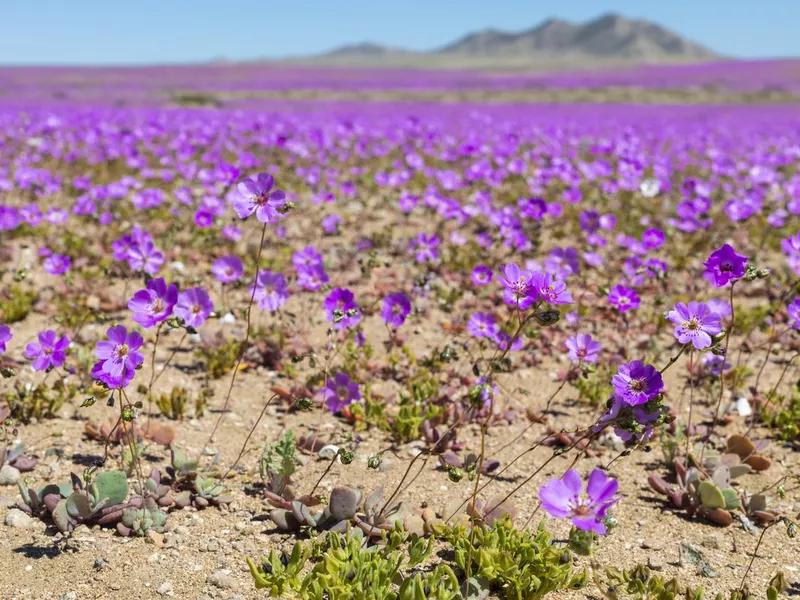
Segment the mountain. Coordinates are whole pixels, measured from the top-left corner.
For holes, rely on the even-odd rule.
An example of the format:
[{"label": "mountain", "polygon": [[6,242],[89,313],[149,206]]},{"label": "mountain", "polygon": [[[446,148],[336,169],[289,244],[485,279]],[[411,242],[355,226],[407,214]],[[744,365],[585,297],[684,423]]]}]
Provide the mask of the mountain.
[{"label": "mountain", "polygon": [[582,55],[588,58],[610,58],[639,60],[643,62],[673,58],[680,60],[704,60],[716,58],[716,54],[697,43],[687,40],[657,24],[642,20],[631,20],[616,14],[608,14],[586,23],[572,24],[563,20],[551,19],[532,29],[516,33],[509,33],[492,29],[468,35],[436,51],[442,54],[450,54],[488,56],[500,56],[514,54],[534,54],[554,56]]},{"label": "mountain", "polygon": [[389,56],[406,52],[402,50],[373,43],[365,42],[363,43],[346,45],[333,50],[324,55],[334,58],[339,57],[380,57]]},{"label": "mountain", "polygon": [[344,64],[384,66],[409,66],[416,64],[439,66],[524,66],[548,64],[639,63],[704,61],[720,58],[718,54],[653,22],[631,19],[611,13],[583,23],[573,23],[559,19],[550,19],[533,28],[518,32],[491,29],[470,33],[442,47],[424,52],[414,52],[373,43],[364,43],[344,46],[319,56],[293,60],[292,62],[311,62],[317,64]]}]

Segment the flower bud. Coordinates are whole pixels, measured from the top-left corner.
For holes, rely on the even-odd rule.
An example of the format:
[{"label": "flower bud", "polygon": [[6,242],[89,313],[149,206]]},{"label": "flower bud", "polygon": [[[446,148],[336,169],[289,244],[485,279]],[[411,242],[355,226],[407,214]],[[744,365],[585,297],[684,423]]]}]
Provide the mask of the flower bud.
[{"label": "flower bud", "polygon": [[790,522],[787,526],[787,533],[788,537],[792,539],[796,537],[798,531],[798,527],[796,523],[792,522]]},{"label": "flower bud", "polygon": [[135,417],[135,411],[134,407],[130,406],[125,406],[122,411],[122,420],[126,422],[132,422]]},{"label": "flower bud", "polygon": [[279,208],[276,210],[281,214],[286,214],[295,208],[296,204],[295,203],[291,201],[287,201]]},{"label": "flower bud", "polygon": [[456,483],[460,482],[463,478],[463,471],[461,468],[455,467],[448,465],[446,468],[450,481]]},{"label": "flower bud", "polygon": [[553,309],[549,309],[544,311],[535,313],[533,315],[534,318],[539,325],[544,327],[553,325],[560,320],[560,311]]},{"label": "flower bud", "polygon": [[352,463],[354,459],[354,454],[352,451],[344,450],[339,450],[339,457],[342,464],[347,465]]},{"label": "flower bud", "polygon": [[314,403],[312,399],[307,397],[295,398],[294,405],[298,410],[309,410],[314,407]]}]

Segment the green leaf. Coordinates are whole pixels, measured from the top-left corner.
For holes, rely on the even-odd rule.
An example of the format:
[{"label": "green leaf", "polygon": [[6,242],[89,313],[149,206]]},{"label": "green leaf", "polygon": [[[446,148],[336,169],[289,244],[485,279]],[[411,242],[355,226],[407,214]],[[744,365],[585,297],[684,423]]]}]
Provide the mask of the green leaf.
[{"label": "green leaf", "polygon": [[724,495],[714,483],[706,480],[701,482],[698,487],[698,491],[702,505],[706,508],[724,508],[726,505],[726,500]]},{"label": "green leaf", "polygon": [[741,504],[741,501],[739,496],[735,490],[731,488],[729,488],[722,491],[722,493],[725,499],[725,509],[733,509],[740,508]]},{"label": "green leaf", "polygon": [[766,593],[767,597],[767,600],[778,600],[779,594],[778,596],[778,591],[775,587],[769,586]]},{"label": "green leaf", "polygon": [[125,473],[121,471],[115,470],[100,473],[94,479],[91,485],[90,490],[95,506],[108,497],[106,507],[123,503],[126,499],[128,494],[128,485]]}]

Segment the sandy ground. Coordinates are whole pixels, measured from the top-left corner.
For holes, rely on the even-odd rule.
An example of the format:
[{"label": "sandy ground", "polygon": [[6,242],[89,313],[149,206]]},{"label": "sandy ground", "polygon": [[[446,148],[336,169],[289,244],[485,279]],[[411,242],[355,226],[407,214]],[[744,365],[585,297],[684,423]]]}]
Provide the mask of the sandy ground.
[{"label": "sandy ground", "polygon": [[[0,539],[0,598],[42,600],[65,598],[87,599],[190,598],[259,598],[266,594],[254,590],[244,559],[258,556],[272,548],[290,548],[294,538],[275,532],[259,495],[248,492],[250,482],[257,479],[257,456],[264,441],[276,439],[286,427],[301,435],[311,425],[332,436],[350,428],[327,414],[320,423],[319,413],[288,413],[282,405],[268,407],[230,484],[234,500],[227,511],[212,508],[199,512],[190,508],[170,514],[170,529],[160,545],[151,540],[122,538],[107,530],[79,528],[68,544],[39,530],[2,527]],[[672,512],[646,484],[648,471],[660,468],[661,453],[658,447],[650,453],[639,452],[614,464],[611,471],[626,496],[614,513],[620,524],[602,543],[595,557],[602,564],[628,568],[642,562],[689,585],[703,585],[708,592],[724,591],[738,585],[757,539],[737,525],[722,529]],[[218,413],[212,412],[179,425],[176,444],[193,453],[220,451],[222,466],[231,465],[270,392],[270,385],[287,385],[284,377],[260,368],[238,376],[230,409],[210,449],[205,443]],[[96,420],[116,417],[116,411],[100,403],[86,410],[65,406],[60,417],[20,428],[31,453],[42,458],[30,481],[65,480],[71,469],[79,474],[83,468],[75,462],[102,455],[102,444],[83,438],[84,416]],[[366,456],[386,447],[386,436],[376,431],[363,434],[356,459],[350,466],[336,465],[321,486],[326,490],[341,482],[368,489],[381,484],[393,490],[418,444],[399,446],[385,461],[382,472],[367,471]],[[794,583],[800,576],[797,548],[779,527],[766,534],[748,582],[759,594],[776,570],[783,570]],[[466,498],[472,489],[466,479],[456,485],[430,463],[404,498],[417,506],[425,502],[435,507],[454,495]],[[557,385],[550,376],[558,365],[550,364],[499,376],[505,389],[527,388],[529,396],[516,399],[540,409]],[[780,477],[800,470],[799,454],[777,443],[766,450],[774,465],[766,473],[742,477],[739,484],[749,490],[765,487]],[[560,456],[518,494],[515,501],[521,513],[517,524],[526,523],[536,505],[536,490],[549,476],[560,476],[573,457]],[[509,491],[553,451],[540,447],[510,468],[508,480],[496,481],[487,491]],[[200,377],[179,370],[195,361],[191,353],[179,353],[160,384],[165,389],[182,384],[195,393],[200,387]],[[720,576],[713,579],[698,577],[693,566],[679,564],[679,545],[686,541],[700,548]],[[585,422],[585,410],[568,402],[575,394],[567,388],[561,395],[556,427],[572,427]],[[528,422],[522,417],[510,426],[491,427],[487,442],[489,455],[526,427]],[[308,456],[297,477],[299,489],[311,487],[328,463]],[[542,435],[544,425],[534,425],[516,445],[497,457],[505,464]],[[18,334],[9,352],[20,351],[22,342],[45,322],[35,314],[14,329]],[[410,335],[408,344],[430,347],[445,340],[433,330]],[[167,450],[152,444],[146,447],[147,464],[163,465],[169,459]],[[16,488],[0,488],[0,505],[7,507],[19,500]],[[611,452],[600,459],[581,458],[576,467],[585,474],[601,461],[609,461]],[[227,377],[213,382],[216,406],[220,404],[229,381]],[[473,449],[478,444],[477,426],[467,426],[461,436]],[[673,404],[682,389],[674,370],[667,379]],[[796,493],[778,505],[788,513],[800,510]],[[590,597],[598,593],[591,587],[581,591],[552,595],[565,598]],[[567,534],[568,524],[547,519],[557,539]],[[379,333],[381,326],[373,315],[366,331]],[[32,381],[42,376],[26,369],[20,376]]]}]

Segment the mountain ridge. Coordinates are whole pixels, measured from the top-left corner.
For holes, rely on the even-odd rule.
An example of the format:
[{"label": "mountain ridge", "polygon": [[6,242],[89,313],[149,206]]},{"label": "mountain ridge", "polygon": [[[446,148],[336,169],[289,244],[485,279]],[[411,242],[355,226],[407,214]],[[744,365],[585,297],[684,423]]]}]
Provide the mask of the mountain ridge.
[{"label": "mountain ridge", "polygon": [[592,20],[576,23],[557,18],[550,18],[531,28],[516,32],[490,28],[468,33],[445,45],[426,51],[414,51],[371,42],[363,42],[345,45],[319,55],[289,59],[290,62],[351,63],[409,63],[429,61],[458,64],[483,63],[515,64],[557,62],[567,63],[598,62],[650,63],[707,61],[723,58],[721,55],[654,22],[641,19],[630,19],[618,13],[606,13]]}]

